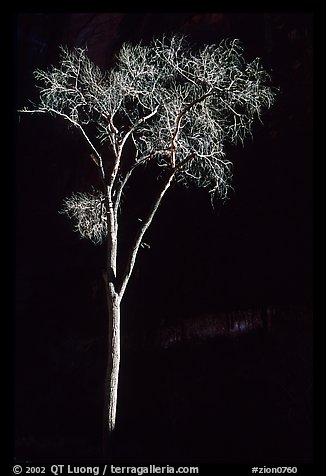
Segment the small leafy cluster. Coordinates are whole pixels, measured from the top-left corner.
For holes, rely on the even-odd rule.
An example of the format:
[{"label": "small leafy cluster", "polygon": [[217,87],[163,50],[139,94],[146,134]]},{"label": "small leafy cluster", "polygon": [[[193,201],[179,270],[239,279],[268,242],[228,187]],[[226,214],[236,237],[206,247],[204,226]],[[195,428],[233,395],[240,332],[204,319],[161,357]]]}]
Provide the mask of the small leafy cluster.
[{"label": "small leafy cluster", "polygon": [[96,190],[94,193],[86,193],[80,192],[74,193],[68,198],[64,199],[63,207],[60,213],[65,214],[75,222],[74,231],[78,232],[82,238],[87,238],[95,244],[101,244],[107,235],[107,219],[104,194]]}]

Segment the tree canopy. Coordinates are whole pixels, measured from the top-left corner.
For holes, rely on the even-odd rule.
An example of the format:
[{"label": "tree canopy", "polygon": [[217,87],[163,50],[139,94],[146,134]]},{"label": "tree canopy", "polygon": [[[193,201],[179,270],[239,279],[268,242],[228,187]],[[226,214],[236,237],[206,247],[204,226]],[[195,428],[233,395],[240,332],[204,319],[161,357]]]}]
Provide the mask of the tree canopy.
[{"label": "tree canopy", "polygon": [[[208,189],[212,197],[226,198],[232,175],[232,164],[226,157],[224,144],[242,142],[251,131],[255,117],[260,118],[262,111],[273,104],[276,92],[270,85],[270,78],[257,58],[250,62],[246,62],[240,40],[224,40],[219,45],[213,44],[193,48],[183,35],[175,35],[168,38],[155,39],[149,44],[123,44],[117,55],[115,65],[109,71],[103,72],[89,60],[86,49],[76,48],[72,50],[62,47],[59,66],[34,72],[40,86],[40,102],[30,112],[48,113],[62,117],[79,130],[86,140],[101,171],[103,182],[109,187],[115,213],[119,207],[123,188],[136,167],[153,161],[159,166],[161,175],[186,186],[191,184]],[[65,201],[65,211],[67,215],[76,219],[79,233],[99,244],[107,233],[106,216],[102,208],[105,197],[100,191],[93,194],[77,193]],[[108,148],[114,164],[108,175],[104,169],[102,153],[103,146]],[[83,212],[86,207],[89,211],[87,220]],[[124,147],[131,142],[132,147]]]}]

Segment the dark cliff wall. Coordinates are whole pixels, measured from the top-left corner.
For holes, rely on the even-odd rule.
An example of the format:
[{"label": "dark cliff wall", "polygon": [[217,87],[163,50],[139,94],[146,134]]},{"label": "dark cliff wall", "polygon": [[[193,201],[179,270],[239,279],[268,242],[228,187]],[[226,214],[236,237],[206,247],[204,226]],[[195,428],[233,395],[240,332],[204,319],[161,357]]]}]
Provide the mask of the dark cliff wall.
[{"label": "dark cliff wall", "polygon": [[[293,324],[283,326],[284,332],[271,333],[274,338],[261,341],[254,336],[226,343],[220,351],[214,343],[207,351],[193,352],[192,342],[184,354],[177,349],[152,355],[141,349],[141,356],[135,352],[137,342],[160,333],[160,321],[177,334],[179,322],[190,316],[200,316],[230,308],[237,312],[266,305],[295,305],[312,301],[312,15],[293,13],[142,13],[22,13],[17,16],[15,55],[15,101],[18,109],[37,97],[32,71],[36,68],[44,68],[58,60],[60,44],[88,47],[90,58],[103,68],[110,67],[122,42],[149,41],[153,35],[174,32],[186,33],[197,42],[217,42],[226,37],[242,39],[248,60],[259,55],[280,91],[276,104],[255,127],[253,142],[247,141],[244,148],[228,149],[229,158],[234,161],[234,191],[227,202],[212,209],[208,198],[199,192],[174,189],[163,205],[145,241],[151,244],[150,250],[142,250],[123,305],[122,322],[124,335],[130,342],[122,367],[120,421],[123,429],[120,449],[129,454],[161,452],[161,457],[183,451],[183,455],[200,453],[214,459],[217,445],[219,457],[234,461],[238,454],[285,461],[311,460],[310,418],[311,404],[311,333]],[[54,119],[22,117],[17,114],[15,213],[16,227],[16,433],[19,458],[98,456],[100,432],[104,352],[105,306],[100,275],[104,257],[103,250],[80,240],[63,217],[58,214],[63,198],[73,191],[84,190],[93,183],[94,165],[78,134]],[[203,408],[202,418],[196,420],[197,437],[191,430],[194,406]],[[192,335],[200,334],[201,324],[195,320]],[[203,332],[215,332],[214,318]],[[246,388],[243,404],[237,398]],[[143,383],[146,395],[141,395],[138,389]],[[139,432],[141,418],[144,425],[141,436]],[[246,437],[254,421],[251,438]],[[174,429],[180,438],[170,436]]]}]

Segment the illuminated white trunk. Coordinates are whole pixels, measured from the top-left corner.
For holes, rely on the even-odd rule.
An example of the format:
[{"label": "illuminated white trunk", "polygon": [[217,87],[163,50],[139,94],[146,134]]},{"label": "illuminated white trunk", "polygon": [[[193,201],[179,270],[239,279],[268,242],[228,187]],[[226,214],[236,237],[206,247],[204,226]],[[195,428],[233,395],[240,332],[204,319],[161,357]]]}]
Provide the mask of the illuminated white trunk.
[{"label": "illuminated white trunk", "polygon": [[109,335],[108,364],[106,384],[109,394],[109,400],[107,409],[108,431],[114,431],[116,419],[117,399],[119,373],[120,357],[120,304],[114,297],[109,314],[109,320],[110,330]]},{"label": "illuminated white trunk", "polygon": [[108,447],[109,443],[112,442],[112,438],[116,425],[117,403],[119,377],[120,357],[121,352],[120,347],[120,301],[116,293],[111,291],[109,285],[106,290],[107,294],[108,310],[108,346],[107,350],[108,354],[107,366],[105,378],[104,401],[103,442],[103,448],[105,455],[108,450],[110,454],[112,449]]},{"label": "illuminated white trunk", "polygon": [[104,275],[106,297],[107,299],[108,321],[107,365],[104,386],[103,438],[103,451],[105,456],[108,452],[111,456],[113,452],[112,445],[113,441],[112,437],[116,426],[117,402],[120,360],[120,304],[121,300],[116,290],[116,268],[117,246],[117,218],[114,209],[111,197],[111,189],[108,187],[107,204],[108,229],[107,252],[107,269]]}]

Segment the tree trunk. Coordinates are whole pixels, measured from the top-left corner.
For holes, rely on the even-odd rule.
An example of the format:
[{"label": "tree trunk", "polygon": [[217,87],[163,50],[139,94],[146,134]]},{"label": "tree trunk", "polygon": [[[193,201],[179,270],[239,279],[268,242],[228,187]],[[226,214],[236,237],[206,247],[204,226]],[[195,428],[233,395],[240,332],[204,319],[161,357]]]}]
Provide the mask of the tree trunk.
[{"label": "tree trunk", "polygon": [[108,311],[108,346],[107,350],[108,354],[107,368],[105,377],[103,427],[103,453],[104,457],[112,457],[113,453],[114,434],[116,421],[117,401],[120,358],[120,301],[118,296],[109,284],[106,288]]}]

